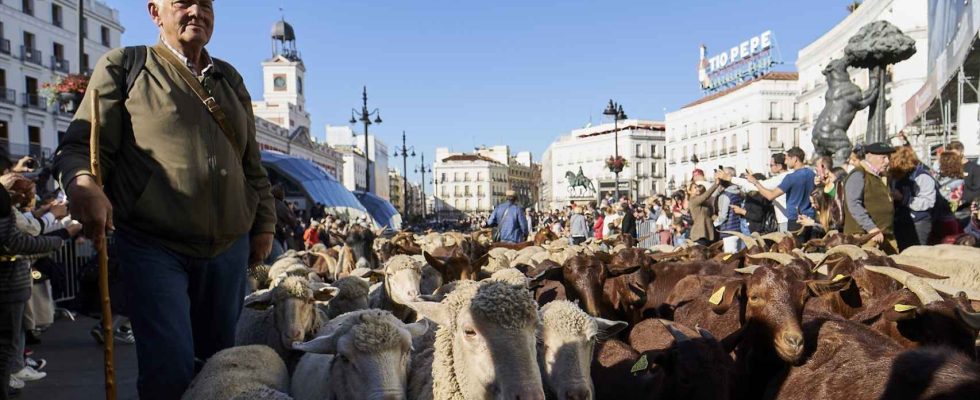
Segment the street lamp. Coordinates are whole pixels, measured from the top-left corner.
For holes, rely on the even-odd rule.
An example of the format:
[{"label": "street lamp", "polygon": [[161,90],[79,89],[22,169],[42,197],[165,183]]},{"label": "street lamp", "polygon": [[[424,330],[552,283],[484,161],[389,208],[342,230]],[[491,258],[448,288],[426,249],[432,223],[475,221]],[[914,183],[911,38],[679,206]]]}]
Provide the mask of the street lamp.
[{"label": "street lamp", "polygon": [[[619,160],[618,145],[618,121],[627,119],[627,117],[623,110],[622,105],[617,103],[610,99],[606,108],[603,112],[603,115],[612,117],[614,121],[614,160]],[[619,168],[614,168],[615,180],[615,201],[619,201]]]},{"label": "street lamp", "polygon": [[425,175],[427,173],[432,173],[431,167],[427,167],[424,160],[424,153],[422,153],[420,163],[415,170],[416,173],[421,173],[421,178],[420,182],[422,202],[422,218],[425,222],[427,214],[426,209],[426,205],[425,182],[426,184]]},{"label": "street lamp", "polygon": [[408,174],[407,165],[407,159],[409,156],[414,158],[416,154],[414,150],[414,146],[406,146],[406,134],[403,129],[402,141],[402,145],[399,149],[396,145],[394,153],[395,157],[400,156],[403,158],[403,202],[402,202],[406,218],[409,216],[409,209],[408,201],[409,197],[408,195],[407,172]]},{"label": "street lamp", "polygon": [[[379,109],[376,108],[372,111],[368,112],[366,86],[364,86],[362,97],[363,101],[362,110],[358,113],[357,109],[352,109],[351,119],[349,121],[352,125],[359,121],[363,122],[364,126],[364,139],[365,147],[364,149],[366,165],[365,172],[365,192],[370,192],[370,163],[371,165],[369,154],[369,137],[368,128],[372,123],[378,124],[382,123]],[[375,117],[374,121],[372,122],[371,117]]]}]

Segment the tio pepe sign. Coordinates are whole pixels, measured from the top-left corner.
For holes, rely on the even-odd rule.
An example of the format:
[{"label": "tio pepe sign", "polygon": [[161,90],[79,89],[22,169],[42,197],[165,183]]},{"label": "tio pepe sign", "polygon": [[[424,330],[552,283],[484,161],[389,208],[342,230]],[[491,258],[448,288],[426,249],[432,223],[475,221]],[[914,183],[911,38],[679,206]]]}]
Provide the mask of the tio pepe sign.
[{"label": "tio pepe sign", "polygon": [[698,66],[699,80],[703,90],[712,91],[737,84],[760,73],[768,72],[776,62],[773,60],[771,52],[774,47],[772,40],[772,32],[768,30],[761,34],[742,42],[726,51],[709,58],[706,54],[708,49],[703,44],[700,49],[700,60]]}]

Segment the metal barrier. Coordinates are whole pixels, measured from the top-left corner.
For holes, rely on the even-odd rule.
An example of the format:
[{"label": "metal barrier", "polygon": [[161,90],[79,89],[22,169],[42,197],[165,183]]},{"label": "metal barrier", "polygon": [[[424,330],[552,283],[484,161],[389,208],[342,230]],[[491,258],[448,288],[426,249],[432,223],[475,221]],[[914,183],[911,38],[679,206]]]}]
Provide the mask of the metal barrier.
[{"label": "metal barrier", "polygon": [[96,254],[96,250],[90,240],[73,240],[51,256],[59,264],[65,266],[65,272],[66,282],[63,290],[58,293],[53,293],[53,298],[55,302],[67,301],[75,299],[80,289],[80,279],[82,267],[92,259]]},{"label": "metal barrier", "polygon": [[649,248],[657,244],[658,244],[658,238],[655,232],[655,221],[651,220],[644,220],[637,225],[638,234],[637,238],[642,238],[646,237],[643,241],[638,243],[637,246],[643,248]]}]

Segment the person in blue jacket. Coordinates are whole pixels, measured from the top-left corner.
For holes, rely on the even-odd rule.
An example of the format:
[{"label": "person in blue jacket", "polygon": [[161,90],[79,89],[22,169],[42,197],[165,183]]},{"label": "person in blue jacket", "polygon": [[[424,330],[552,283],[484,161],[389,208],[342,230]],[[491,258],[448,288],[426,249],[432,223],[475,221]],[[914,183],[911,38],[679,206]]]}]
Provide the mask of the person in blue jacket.
[{"label": "person in blue jacket", "polygon": [[488,227],[499,227],[496,240],[498,241],[514,243],[520,243],[525,241],[529,233],[527,220],[525,216],[524,209],[516,203],[517,197],[514,191],[509,190],[505,193],[507,201],[498,205],[486,223]]}]

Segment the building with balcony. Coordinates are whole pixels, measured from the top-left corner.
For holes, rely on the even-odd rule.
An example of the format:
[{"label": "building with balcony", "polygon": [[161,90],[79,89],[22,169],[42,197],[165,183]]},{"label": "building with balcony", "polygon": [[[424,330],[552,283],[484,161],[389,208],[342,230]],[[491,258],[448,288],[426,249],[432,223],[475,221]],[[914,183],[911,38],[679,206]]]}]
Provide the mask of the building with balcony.
[{"label": "building with balcony", "polygon": [[[616,125],[609,123],[577,129],[560,137],[549,146],[544,155],[541,174],[543,181],[541,188],[543,207],[548,210],[564,207],[571,201],[592,201],[614,194],[616,185],[615,174],[606,167],[606,160],[616,154],[616,144],[618,135],[618,154],[627,160],[627,165],[619,175],[620,195],[626,195],[641,201],[647,197],[664,191],[666,166],[665,153],[665,126],[663,122],[649,120],[629,119],[621,121]],[[576,175],[580,172],[591,181],[596,191],[592,192],[569,186],[569,174]]]},{"label": "building with balcony", "polygon": [[[866,0],[850,14],[830,30],[799,51],[796,66],[799,72],[799,94],[796,101],[800,106],[800,119],[797,124],[801,132],[800,145],[808,154],[812,153],[813,146],[811,141],[813,125],[824,107],[827,84],[822,71],[831,60],[843,58],[848,40],[867,24],[877,20],[885,20],[902,30],[904,34],[914,39],[917,52],[909,59],[888,67],[888,76],[885,90],[889,106],[885,115],[887,132],[891,137],[908,126],[916,114],[906,115],[906,104],[926,82],[929,48],[928,18],[929,2],[918,0]],[[867,130],[868,108],[858,112],[848,130],[848,135],[852,142],[858,141],[863,142]],[[868,86],[869,76],[867,68],[850,68],[849,72],[852,80],[865,90]],[[919,141],[916,132],[910,132],[909,137],[915,142]],[[963,2],[940,2],[943,7]],[[928,154],[928,147],[923,142],[924,150]]]},{"label": "building with balcony", "polygon": [[797,72],[770,72],[762,76],[722,91],[709,95],[666,114],[667,138],[666,142],[667,190],[676,190],[685,187],[696,167],[709,174],[718,166],[733,167],[740,172],[748,168],[755,172],[767,173],[770,155],[802,144],[799,122]]},{"label": "building with balcony", "polygon": [[[367,152],[368,156],[367,163],[371,169],[368,190],[385,200],[390,200],[388,173],[388,161],[389,157],[387,145],[374,134],[368,134]],[[337,149],[341,147],[359,149],[357,153],[362,157],[365,153],[365,137],[357,134],[348,126],[333,126],[327,125],[326,130],[327,143]],[[348,152],[349,156],[345,156],[344,168],[346,177],[348,167],[347,160],[354,160],[354,153]],[[362,169],[357,180],[365,181],[364,170]],[[354,163],[349,167],[357,167]],[[364,163],[363,159],[358,163]]]},{"label": "building with balcony", "polygon": [[85,50],[80,61],[78,47],[78,0],[5,0],[0,3],[0,143],[7,145],[10,157],[18,158],[25,155],[31,155],[45,162],[52,155],[74,114],[57,103],[51,104],[39,93],[43,84],[53,82],[69,73],[89,72],[96,60],[112,48],[120,47],[120,37],[124,30],[119,18],[118,11],[97,0],[84,0],[84,24],[82,28]]},{"label": "building with balcony", "polygon": [[448,148],[437,148],[433,170],[436,211],[440,218],[458,218],[463,216],[488,213],[505,200],[505,195],[508,190],[514,190],[518,197],[518,202],[525,207],[532,207],[536,204],[540,175],[540,166],[534,163],[531,154],[525,151],[511,156],[509,146],[477,147],[473,153],[451,153]]},{"label": "building with balcony", "polygon": [[404,186],[404,182],[402,174],[398,171],[390,168],[388,172],[389,191],[390,201],[397,211],[404,216],[407,216],[406,211],[406,189]]}]

